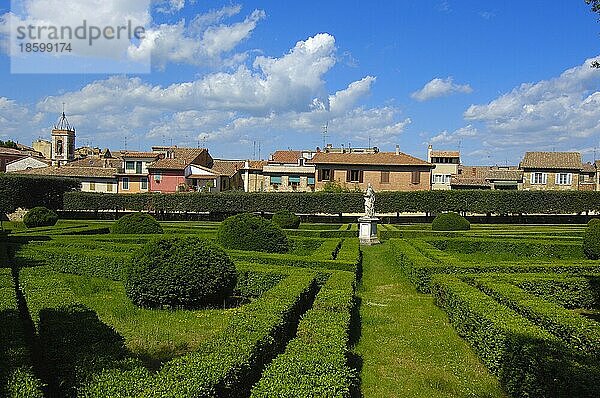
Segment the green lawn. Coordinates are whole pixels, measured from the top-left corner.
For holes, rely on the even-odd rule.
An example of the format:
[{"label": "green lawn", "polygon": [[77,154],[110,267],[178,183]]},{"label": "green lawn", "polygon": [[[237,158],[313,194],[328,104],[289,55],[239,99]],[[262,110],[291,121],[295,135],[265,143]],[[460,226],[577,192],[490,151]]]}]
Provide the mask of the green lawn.
[{"label": "green lawn", "polygon": [[412,284],[403,276],[393,260],[394,256],[389,245],[385,244],[364,248],[364,276],[358,294],[362,302],[360,311],[362,322],[361,338],[355,349],[356,353],[362,357],[363,363],[361,374],[362,384],[361,389],[365,398],[420,397],[505,397],[496,377],[490,374],[467,344],[456,334],[443,310],[436,307],[431,296],[417,293]]}]

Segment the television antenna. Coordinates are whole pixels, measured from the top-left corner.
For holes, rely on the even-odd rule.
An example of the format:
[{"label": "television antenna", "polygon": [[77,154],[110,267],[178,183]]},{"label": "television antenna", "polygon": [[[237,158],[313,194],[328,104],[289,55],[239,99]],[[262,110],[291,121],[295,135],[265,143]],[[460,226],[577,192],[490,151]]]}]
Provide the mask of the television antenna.
[{"label": "television antenna", "polygon": [[326,141],[328,133],[328,126],[329,122],[326,122],[326,124],[322,126],[322,133],[323,143],[323,147],[324,149],[326,145]]}]

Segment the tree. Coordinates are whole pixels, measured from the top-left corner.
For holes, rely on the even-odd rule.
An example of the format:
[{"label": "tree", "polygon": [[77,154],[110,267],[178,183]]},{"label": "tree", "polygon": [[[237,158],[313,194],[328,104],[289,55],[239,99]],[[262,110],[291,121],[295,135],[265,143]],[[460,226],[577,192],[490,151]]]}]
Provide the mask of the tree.
[{"label": "tree", "polygon": [[4,141],[0,140],[0,147],[16,149],[18,149],[18,148],[17,144],[13,141],[12,140]]},{"label": "tree", "polygon": [[[592,12],[594,12],[600,14],[600,0],[585,0],[585,2],[589,5],[591,5]],[[600,68],[600,61],[595,61],[592,63],[592,67],[596,68]]]}]

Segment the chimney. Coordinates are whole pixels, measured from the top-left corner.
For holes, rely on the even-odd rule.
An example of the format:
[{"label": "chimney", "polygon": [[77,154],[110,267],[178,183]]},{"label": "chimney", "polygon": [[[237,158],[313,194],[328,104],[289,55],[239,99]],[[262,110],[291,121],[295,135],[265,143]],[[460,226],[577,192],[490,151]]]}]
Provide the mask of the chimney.
[{"label": "chimney", "polygon": [[397,143],[396,148],[396,152],[395,150],[396,155],[400,155],[400,147]]},{"label": "chimney", "polygon": [[432,154],[433,148],[431,144],[429,146],[428,144],[427,156],[428,162],[431,163],[432,161]]}]

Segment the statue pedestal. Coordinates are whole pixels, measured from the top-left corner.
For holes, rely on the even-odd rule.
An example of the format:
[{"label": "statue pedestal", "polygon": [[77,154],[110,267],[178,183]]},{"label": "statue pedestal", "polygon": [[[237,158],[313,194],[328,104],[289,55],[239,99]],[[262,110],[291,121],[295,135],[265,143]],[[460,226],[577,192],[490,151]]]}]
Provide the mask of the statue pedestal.
[{"label": "statue pedestal", "polygon": [[372,245],[379,244],[380,242],[377,236],[377,224],[379,219],[375,217],[364,216],[364,217],[359,218],[359,236],[360,244],[365,245]]}]

